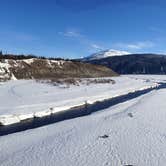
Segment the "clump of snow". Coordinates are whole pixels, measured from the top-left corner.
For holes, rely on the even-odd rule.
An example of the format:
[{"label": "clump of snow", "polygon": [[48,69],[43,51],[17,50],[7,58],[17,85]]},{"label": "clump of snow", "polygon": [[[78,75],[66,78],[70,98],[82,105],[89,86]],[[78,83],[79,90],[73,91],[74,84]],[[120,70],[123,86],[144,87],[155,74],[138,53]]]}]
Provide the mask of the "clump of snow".
[{"label": "clump of snow", "polygon": [[55,62],[61,69],[64,64],[66,62],[63,60],[50,60],[50,62],[54,64]]},{"label": "clump of snow", "polygon": [[34,118],[34,113],[31,113],[27,114],[21,114],[19,115],[18,113],[17,117],[19,118],[19,121],[21,121]]},{"label": "clump of snow", "polygon": [[65,61],[61,60],[49,60],[48,58],[47,63],[50,67],[53,67],[53,63],[54,64],[58,65],[58,67],[62,68],[63,64],[64,66]]},{"label": "clump of snow", "polygon": [[8,125],[20,122],[20,118],[19,120],[18,116],[14,115],[3,115],[5,116],[0,116],[0,123],[4,125]]},{"label": "clump of snow", "polygon": [[11,80],[17,80],[17,79],[12,72]]},{"label": "clump of snow", "polygon": [[10,66],[8,62],[8,60],[7,60],[2,61],[4,62],[0,61],[0,68],[4,68],[8,70]]},{"label": "clump of snow", "polygon": [[30,65],[31,64],[33,63],[35,59],[33,58],[29,59],[27,59],[21,60],[24,62]]}]

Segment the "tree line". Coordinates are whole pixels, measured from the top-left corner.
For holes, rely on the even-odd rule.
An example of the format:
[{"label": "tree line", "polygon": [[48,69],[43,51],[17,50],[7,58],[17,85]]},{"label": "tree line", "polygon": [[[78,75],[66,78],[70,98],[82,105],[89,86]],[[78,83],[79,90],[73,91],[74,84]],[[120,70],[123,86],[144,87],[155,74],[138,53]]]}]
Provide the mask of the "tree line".
[{"label": "tree line", "polygon": [[12,54],[6,54],[8,53],[4,54],[1,50],[0,52],[0,59],[6,59],[19,60],[28,59],[35,58],[42,59],[57,60],[62,60],[69,61],[69,59],[61,58],[50,57],[38,56],[30,54],[31,55],[26,55],[22,54],[18,55]]}]

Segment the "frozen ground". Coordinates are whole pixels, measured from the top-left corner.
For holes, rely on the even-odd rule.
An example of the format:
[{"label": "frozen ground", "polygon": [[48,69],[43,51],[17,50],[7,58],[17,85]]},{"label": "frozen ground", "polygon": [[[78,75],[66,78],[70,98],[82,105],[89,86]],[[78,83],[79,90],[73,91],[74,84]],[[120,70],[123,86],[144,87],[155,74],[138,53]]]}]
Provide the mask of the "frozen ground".
[{"label": "frozen ground", "polygon": [[72,107],[82,105],[86,103],[84,102],[91,103],[110,98],[131,92],[138,91],[136,90],[146,89],[150,87],[156,86],[156,80],[149,80],[146,78],[144,79],[140,77],[139,79],[133,76],[123,76],[119,77],[114,77],[110,79],[115,80],[115,84],[108,83],[102,84],[92,84],[88,85],[82,84],[79,86],[70,86],[70,88],[66,88],[53,86],[48,84],[38,83],[35,81],[22,80],[10,81],[6,83],[0,85],[0,123],[6,125],[19,122],[22,120],[34,117],[40,117],[44,116],[49,115],[56,112],[66,110]]},{"label": "frozen ground", "polygon": [[[127,165],[142,166],[165,166],[166,160],[166,102],[166,89],[155,90],[145,95],[96,113],[87,116],[61,122],[35,129],[0,137],[0,162],[2,166],[11,166],[15,165],[20,166],[50,166],[54,165],[61,166],[119,166]],[[157,76],[134,76],[134,78],[145,79],[150,78],[150,80],[154,78],[156,80]],[[158,76],[159,82],[165,80],[165,76]]]}]

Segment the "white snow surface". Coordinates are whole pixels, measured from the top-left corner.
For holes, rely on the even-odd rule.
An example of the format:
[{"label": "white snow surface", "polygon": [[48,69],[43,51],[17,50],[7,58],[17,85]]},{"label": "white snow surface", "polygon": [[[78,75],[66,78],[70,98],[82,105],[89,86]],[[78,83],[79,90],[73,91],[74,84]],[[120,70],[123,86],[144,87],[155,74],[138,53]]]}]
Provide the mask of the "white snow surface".
[{"label": "white snow surface", "polygon": [[119,56],[132,54],[130,52],[117,50],[111,49],[107,50],[101,51],[100,52],[93,54],[87,57],[85,57],[85,59],[92,60],[105,58],[115,56]]},{"label": "white snow surface", "polygon": [[0,86],[0,123],[4,125],[8,125],[10,124],[17,123],[22,120],[35,117],[40,117],[48,115],[58,112],[70,109],[70,108],[83,105],[87,103],[91,104],[97,101],[101,101],[107,99],[139,90],[145,89],[159,85],[154,81],[147,81],[147,79],[141,79],[143,78],[138,79],[134,77],[130,76],[122,76],[118,77],[114,77],[110,79],[115,80],[115,84],[108,83],[104,84],[92,84],[88,85],[82,84],[79,86],[71,86],[68,88],[59,87],[43,83],[39,83],[33,80],[22,80],[10,81],[1,85]]},{"label": "white snow surface", "polygon": [[[165,166],[166,158],[166,110],[166,89],[155,90],[147,94],[117,105],[99,112],[83,117],[64,121],[50,125],[35,129],[33,129],[22,132],[0,137],[0,160],[1,166],[11,166],[15,165],[20,166],[51,166],[55,165],[60,166],[120,166],[128,165],[141,166]],[[166,76],[128,76],[133,78],[154,80],[165,80]],[[116,78],[117,83],[124,79],[130,79],[125,76],[125,77]],[[122,81],[120,86],[124,87],[123,81]],[[134,86],[131,80],[130,86]],[[114,90],[118,92],[117,86]],[[130,112],[133,117],[128,116]],[[102,138],[105,134],[108,137]]]}]

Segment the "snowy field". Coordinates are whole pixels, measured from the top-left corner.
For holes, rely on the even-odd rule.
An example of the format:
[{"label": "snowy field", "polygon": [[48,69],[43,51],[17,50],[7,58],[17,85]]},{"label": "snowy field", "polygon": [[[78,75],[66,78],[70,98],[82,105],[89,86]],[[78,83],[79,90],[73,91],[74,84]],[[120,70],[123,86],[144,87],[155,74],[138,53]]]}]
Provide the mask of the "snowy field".
[{"label": "snowy field", "polygon": [[[128,101],[90,115],[74,119],[64,121],[50,125],[13,134],[1,137],[0,138],[0,165],[5,166],[54,166],[52,165],[61,166],[122,166],[126,165],[143,166],[165,166],[166,160],[166,89],[161,89],[152,91],[149,93]],[[52,86],[40,85],[40,91],[38,88],[38,94],[33,82],[18,81],[20,82],[10,82],[0,88],[4,89],[3,94],[10,99],[8,103],[1,100],[3,107],[13,108],[18,107],[20,101],[26,99],[27,104],[30,104],[30,100],[34,102],[34,105],[46,100],[46,97],[41,97],[44,93],[46,89],[41,87],[47,87],[47,91],[53,92]],[[96,92],[92,87],[88,90],[95,93],[92,95],[100,95],[103,93],[109,92],[110,94],[123,93],[151,85],[153,81],[158,82],[165,82],[166,78],[165,76],[125,76],[118,78],[113,78],[116,80],[116,84],[112,85],[103,85],[102,89],[98,88],[102,85],[96,85]],[[66,89],[63,91],[69,91],[75,94],[75,99],[79,96],[80,90],[72,89]],[[33,85],[30,93],[30,89],[24,89],[25,87],[29,87]],[[14,95],[9,87],[14,87]],[[63,96],[61,92],[62,97],[67,100],[69,96]],[[30,97],[25,98],[27,93]],[[22,85],[20,88],[15,85]],[[11,99],[13,94],[13,104]],[[37,97],[39,101],[34,101]],[[48,101],[53,100],[48,97]],[[1,107],[1,113],[4,113]],[[124,81],[129,79],[132,81]],[[18,96],[22,96],[21,100]],[[9,109],[7,113],[11,113]],[[54,98],[58,101],[58,98]]]},{"label": "snowy field", "polygon": [[152,87],[157,86],[157,80],[139,77],[139,78],[132,76],[123,76],[119,77],[115,77],[111,78],[115,81],[115,84],[110,83],[96,84],[91,84],[87,85],[82,83],[78,86],[71,85],[71,86],[66,88],[63,86],[54,86],[50,84],[42,83],[30,80],[20,80],[10,81],[6,83],[0,85],[0,124],[7,125],[19,122],[26,119],[36,117],[40,117],[48,115],[61,111],[67,110],[73,107],[82,105],[86,103],[92,104],[97,101],[101,101],[105,99],[109,99],[118,96],[130,93],[136,91]]}]

